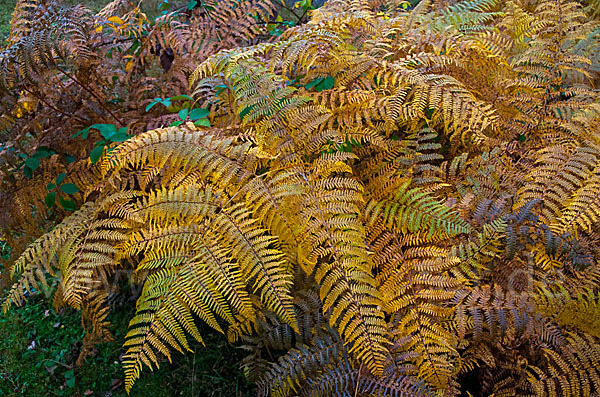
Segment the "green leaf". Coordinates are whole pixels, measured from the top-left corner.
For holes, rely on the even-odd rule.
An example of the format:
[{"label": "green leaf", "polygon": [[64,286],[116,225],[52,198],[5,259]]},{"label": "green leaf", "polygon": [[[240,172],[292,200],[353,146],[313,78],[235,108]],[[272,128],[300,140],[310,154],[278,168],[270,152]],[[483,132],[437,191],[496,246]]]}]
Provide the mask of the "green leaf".
[{"label": "green leaf", "polygon": [[128,134],[123,132],[117,132],[117,133],[109,138],[108,139],[112,142],[122,142],[132,137]]},{"label": "green leaf", "polygon": [[210,112],[208,109],[198,108],[191,110],[190,114],[189,115],[190,120],[194,121],[197,120],[201,118],[205,118],[209,116]]},{"label": "green leaf", "polygon": [[187,10],[191,10],[199,3],[195,0],[190,0],[187,5]]},{"label": "green leaf", "polygon": [[36,170],[40,165],[40,160],[34,157],[30,157],[25,160],[25,166],[33,171],[34,170]]},{"label": "green leaf", "polygon": [[180,120],[176,120],[169,124],[169,127],[176,126],[178,126],[182,124],[183,122]]},{"label": "green leaf", "polygon": [[170,5],[168,0],[166,0],[159,4],[158,9],[162,11],[165,11],[169,9]]},{"label": "green leaf", "polygon": [[96,164],[102,155],[104,151],[104,146],[102,145],[95,147],[90,154],[90,159],[92,163],[92,164]]},{"label": "green leaf", "polygon": [[145,111],[147,112],[158,103],[159,103],[156,99],[150,103],[146,106]]},{"label": "green leaf", "polygon": [[49,157],[56,153],[56,151],[46,147],[39,147],[33,155],[33,157],[40,159]]},{"label": "green leaf", "polygon": [[69,198],[65,198],[61,196],[60,198],[59,196],[59,201],[63,209],[64,208],[65,210],[74,211],[77,209],[77,208],[74,201]]},{"label": "green leaf", "polygon": [[199,126],[211,127],[210,126],[210,122],[208,119],[204,118],[200,119],[199,119],[194,122],[194,125]]},{"label": "green leaf", "polygon": [[315,89],[319,92],[333,88],[335,81],[335,80],[332,76],[328,76],[316,86]]},{"label": "green leaf", "polygon": [[75,387],[75,378],[74,371],[72,370],[68,370],[70,371],[65,372],[64,377],[65,375],[65,381],[66,385],[68,388],[72,388]]},{"label": "green leaf", "polygon": [[64,181],[66,177],[66,173],[62,172],[64,173],[60,173],[56,178],[56,184],[59,185]]},{"label": "green leaf", "polygon": [[44,200],[48,208],[51,208],[55,206],[56,196],[56,192],[51,192],[47,194]]},{"label": "green leaf", "polygon": [[308,91],[309,90],[319,84],[325,79],[321,77],[320,77],[312,80],[312,81],[305,85],[305,87]]},{"label": "green leaf", "polygon": [[227,89],[227,86],[222,84],[214,87],[215,89],[215,93],[218,95],[226,89]]},{"label": "green leaf", "polygon": [[183,109],[178,112],[178,114],[179,118],[184,121],[187,119],[189,113],[190,113],[189,109]]},{"label": "green leaf", "polygon": [[77,159],[73,156],[68,154],[65,154],[65,159],[66,163],[70,164],[71,163],[75,162],[76,160]]},{"label": "green leaf", "polygon": [[74,194],[80,191],[78,187],[75,184],[71,183],[68,183],[61,185],[60,188],[61,191],[67,194]]},{"label": "green leaf", "polygon": [[33,174],[32,170],[30,168],[26,167],[25,167],[23,171],[24,171],[24,175],[28,178],[32,178]]},{"label": "green leaf", "polygon": [[91,128],[98,129],[100,133],[105,139],[110,140],[111,136],[115,135],[118,131],[116,126],[113,124],[95,124],[89,127]]},{"label": "green leaf", "polygon": [[73,138],[78,137],[76,136],[82,135],[83,140],[84,139],[87,139],[89,134],[89,131],[90,127],[87,127],[79,131],[72,135]]},{"label": "green leaf", "polygon": [[187,95],[179,95],[169,98],[173,101],[178,100],[188,100],[193,101],[193,98]]},{"label": "green leaf", "polygon": [[56,188],[57,186],[57,185],[53,183],[49,183],[48,185],[47,183],[46,190],[49,191],[50,191]]}]

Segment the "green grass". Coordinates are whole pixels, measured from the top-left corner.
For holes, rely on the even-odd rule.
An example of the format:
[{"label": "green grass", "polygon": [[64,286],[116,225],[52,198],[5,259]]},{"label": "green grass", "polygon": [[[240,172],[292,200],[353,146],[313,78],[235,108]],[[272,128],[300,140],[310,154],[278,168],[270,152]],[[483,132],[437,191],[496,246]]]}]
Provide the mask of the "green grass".
[{"label": "green grass", "polygon": [[17,0],[4,0],[0,2],[0,42],[5,41],[9,34],[10,30],[10,23],[11,17]]},{"label": "green grass", "polygon": [[[116,341],[98,345],[96,355],[87,359],[86,364],[80,368],[74,367],[81,345],[80,341],[83,334],[78,313],[71,309],[59,316],[43,299],[34,299],[28,305],[12,310],[4,316],[0,314],[0,396],[105,396],[109,391],[113,397],[126,395],[123,384],[124,375],[119,358],[124,351],[121,345],[126,332],[129,319],[133,313],[133,304],[120,310],[112,316]],[[131,397],[208,396],[254,396],[256,392],[243,376],[239,363],[244,354],[242,350],[229,345],[222,335],[203,329],[207,346],[203,347],[196,343],[191,345],[195,352],[184,355],[174,352],[172,365],[166,359],[154,373],[145,368],[131,393]]]}]

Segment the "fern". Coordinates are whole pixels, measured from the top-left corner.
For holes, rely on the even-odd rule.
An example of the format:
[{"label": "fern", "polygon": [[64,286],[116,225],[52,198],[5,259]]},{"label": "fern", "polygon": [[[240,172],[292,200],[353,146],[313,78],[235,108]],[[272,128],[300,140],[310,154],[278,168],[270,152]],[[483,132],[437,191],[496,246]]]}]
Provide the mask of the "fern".
[{"label": "fern", "polygon": [[95,16],[81,6],[61,8],[52,1],[18,1],[8,45],[0,53],[0,136],[1,230],[11,254],[3,259],[2,284],[16,278],[3,303],[4,311],[41,292],[51,295],[55,306],[79,308],[85,332],[78,365],[94,353],[94,345],[110,339],[111,285],[122,271],[133,271],[142,288],[124,343],[125,390],[130,393],[142,372],[206,339],[202,324],[242,346],[249,353],[243,363],[249,379],[258,383],[259,395],[430,396],[471,395],[590,395],[600,387],[597,364],[599,172],[598,21],[593,1],[549,0],[420,1],[413,7],[404,2],[335,0],[289,24],[281,22],[279,4],[252,0],[205,2],[149,20],[139,4],[114,0]]}]

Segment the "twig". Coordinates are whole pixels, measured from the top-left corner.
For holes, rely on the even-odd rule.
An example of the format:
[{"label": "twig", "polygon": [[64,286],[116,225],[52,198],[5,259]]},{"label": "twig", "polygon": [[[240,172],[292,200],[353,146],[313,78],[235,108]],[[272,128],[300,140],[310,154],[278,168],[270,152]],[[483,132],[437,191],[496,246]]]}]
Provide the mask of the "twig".
[{"label": "twig", "polygon": [[125,122],[124,124],[113,112],[104,105],[102,99],[97,96],[92,90],[79,81],[73,76],[72,76],[64,70],[61,68],[57,66],[57,69],[61,72],[66,76],[71,79],[77,84],[85,90],[89,92],[98,102],[98,104],[112,116],[121,126],[125,126]]},{"label": "twig", "polygon": [[65,116],[70,117],[74,117],[74,115],[66,113],[55,107],[48,102],[40,96],[36,95],[36,94],[25,87],[23,87],[23,90],[29,93],[38,99],[46,105],[55,111]]}]

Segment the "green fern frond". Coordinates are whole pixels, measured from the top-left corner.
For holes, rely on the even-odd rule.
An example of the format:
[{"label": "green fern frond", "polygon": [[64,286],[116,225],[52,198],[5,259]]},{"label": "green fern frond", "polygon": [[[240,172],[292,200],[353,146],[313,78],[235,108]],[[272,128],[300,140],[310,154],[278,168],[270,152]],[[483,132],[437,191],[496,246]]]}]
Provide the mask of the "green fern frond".
[{"label": "green fern frond", "polygon": [[433,197],[417,188],[409,189],[410,183],[406,182],[398,189],[393,199],[382,201],[372,201],[367,204],[366,215],[369,224],[373,224],[381,219],[388,227],[393,227],[403,233],[427,232],[429,236],[452,236],[462,233],[468,233],[471,229],[452,209],[440,203]]}]

